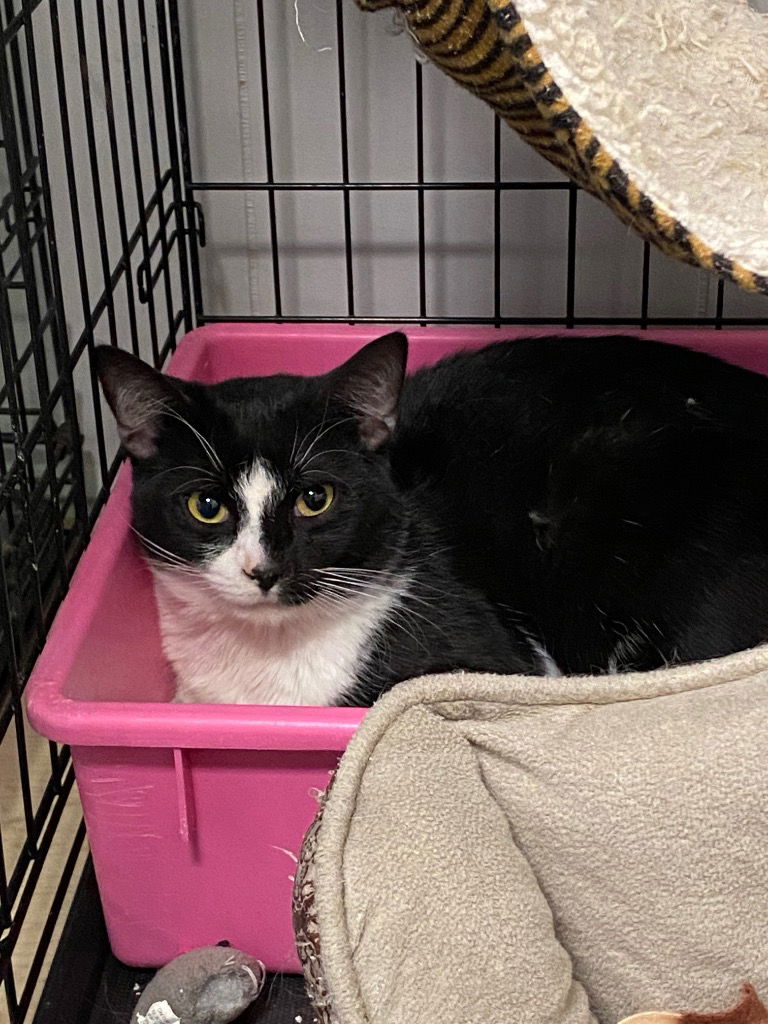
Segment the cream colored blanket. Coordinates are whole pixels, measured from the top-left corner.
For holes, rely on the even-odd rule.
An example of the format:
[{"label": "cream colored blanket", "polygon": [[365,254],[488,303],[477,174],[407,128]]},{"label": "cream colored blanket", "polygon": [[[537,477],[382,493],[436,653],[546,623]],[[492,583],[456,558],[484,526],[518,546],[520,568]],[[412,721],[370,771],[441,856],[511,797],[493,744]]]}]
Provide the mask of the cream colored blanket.
[{"label": "cream colored blanket", "polygon": [[295,902],[298,941],[319,1019],[339,1024],[612,1024],[643,1010],[721,1009],[735,1002],[742,981],[752,981],[764,998],[768,990],[768,647],[705,664],[616,677],[548,678],[455,674],[421,679],[398,686],[371,711],[345,754],[320,816],[305,843]]}]

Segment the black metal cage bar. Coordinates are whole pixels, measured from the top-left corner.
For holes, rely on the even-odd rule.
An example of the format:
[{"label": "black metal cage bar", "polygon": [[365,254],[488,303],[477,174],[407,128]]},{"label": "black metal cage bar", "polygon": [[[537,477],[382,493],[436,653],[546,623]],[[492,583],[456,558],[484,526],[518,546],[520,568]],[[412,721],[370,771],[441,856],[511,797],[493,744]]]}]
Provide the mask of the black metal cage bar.
[{"label": "black metal cage bar", "polygon": [[[186,222],[177,147],[173,62],[162,51],[162,31],[172,35],[174,14],[159,3],[154,38],[142,4],[129,20],[123,0],[115,4],[2,0],[0,11],[0,352],[3,373],[0,391],[0,735],[0,777],[18,793],[18,811],[0,806],[0,1018],[18,1024],[28,1020],[84,845],[83,823],[61,824],[72,809],[73,775],[67,749],[51,743],[41,769],[39,739],[30,735],[23,712],[23,687],[113,478],[119,458],[113,441],[108,440],[87,355],[97,338],[140,348],[139,338],[147,338],[144,354],[159,366],[182,332],[192,324],[185,245]],[[82,418],[88,420],[90,473],[83,459]],[[43,912],[30,935],[30,912],[45,890]],[[94,117],[94,89],[103,98],[104,124]],[[143,125],[136,119],[136,89],[142,88]],[[23,968],[17,966],[23,942]]]},{"label": "black metal cage bar", "polygon": [[[195,326],[226,321],[481,323],[492,325],[687,325],[768,325],[768,300],[755,300],[748,313],[729,311],[732,293],[720,281],[713,299],[683,315],[654,313],[654,286],[663,264],[647,243],[640,248],[636,309],[610,317],[580,312],[581,235],[586,197],[562,177],[504,174],[505,126],[489,116],[491,169],[488,178],[433,174],[428,158],[427,129],[434,69],[413,63],[412,102],[402,146],[414,148],[412,175],[363,179],[357,176],[350,82],[357,55],[351,47],[352,18],[369,18],[342,0],[329,12],[335,82],[326,99],[337,125],[338,174],[318,181],[281,172],[274,30],[294,16],[283,0],[253,0],[257,120],[264,174],[224,177],[199,169],[191,134],[193,88],[201,68],[185,60],[190,7],[166,0],[0,0],[0,542],[0,778],[14,813],[0,809],[0,1012],[12,1024],[30,1022],[82,863],[86,838],[76,808],[68,750],[30,735],[24,716],[23,688],[119,465],[117,444],[91,371],[90,354],[99,341],[123,345],[160,367],[183,334]],[[462,198],[488,197],[490,289],[487,305],[478,315],[448,315],[437,306],[429,276],[442,257],[431,239],[432,200]],[[248,311],[211,307],[206,286],[206,238],[217,225],[218,203],[236,194],[261,202],[269,284]],[[35,1019],[38,1024],[91,1024],[114,1017],[115,1003],[95,996],[107,952],[98,916],[84,908],[95,890],[86,870],[61,945],[77,952],[57,961]],[[394,314],[366,307],[360,300],[361,262],[356,201],[374,197],[384,202],[413,200],[413,230],[404,258],[414,272],[414,300]],[[338,314],[291,301],[286,260],[292,244],[284,203],[338,201],[339,224],[333,235],[342,267]],[[540,281],[541,311],[535,315],[505,311],[505,300],[518,286],[504,264],[509,227],[504,204],[510,197],[550,204],[564,223],[558,282]],[[46,892],[41,925],[30,939],[31,907]],[[130,998],[129,974],[113,963],[109,969]],[[64,976],[78,994],[69,1007],[61,1006]],[[94,927],[90,951],[77,930]]]}]

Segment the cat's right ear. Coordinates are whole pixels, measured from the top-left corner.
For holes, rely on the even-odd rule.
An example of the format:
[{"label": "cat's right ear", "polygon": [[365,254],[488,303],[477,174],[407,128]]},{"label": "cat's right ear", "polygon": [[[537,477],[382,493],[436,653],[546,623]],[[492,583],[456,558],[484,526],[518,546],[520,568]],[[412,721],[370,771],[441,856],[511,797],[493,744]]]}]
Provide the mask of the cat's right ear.
[{"label": "cat's right ear", "polygon": [[129,353],[111,346],[99,345],[93,351],[93,363],[107,401],[115,417],[121,442],[131,457],[139,460],[148,458],[156,453],[161,418],[166,410],[178,406],[184,399],[179,382],[164,375]]},{"label": "cat's right ear", "polygon": [[408,350],[407,336],[400,332],[392,332],[369,343],[329,375],[333,395],[344,403],[355,413],[363,443],[372,450],[377,448],[390,438],[395,426],[399,399],[405,375]]}]

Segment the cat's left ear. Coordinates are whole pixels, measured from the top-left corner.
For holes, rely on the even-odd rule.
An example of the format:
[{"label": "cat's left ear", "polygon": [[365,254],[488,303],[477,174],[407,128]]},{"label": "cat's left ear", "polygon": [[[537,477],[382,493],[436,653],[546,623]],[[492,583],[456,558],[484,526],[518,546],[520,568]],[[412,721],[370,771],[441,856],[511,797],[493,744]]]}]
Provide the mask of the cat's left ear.
[{"label": "cat's left ear", "polygon": [[183,391],[184,383],[157,371],[126,351],[106,345],[94,347],[92,360],[107,401],[115,416],[121,442],[131,457],[140,460],[153,456],[157,451],[157,441],[165,411],[183,406],[187,401]]},{"label": "cat's left ear", "polygon": [[389,439],[395,427],[399,399],[405,375],[408,347],[407,337],[402,332],[392,332],[369,343],[329,375],[333,395],[351,409],[357,416],[361,439],[367,448],[376,449]]}]

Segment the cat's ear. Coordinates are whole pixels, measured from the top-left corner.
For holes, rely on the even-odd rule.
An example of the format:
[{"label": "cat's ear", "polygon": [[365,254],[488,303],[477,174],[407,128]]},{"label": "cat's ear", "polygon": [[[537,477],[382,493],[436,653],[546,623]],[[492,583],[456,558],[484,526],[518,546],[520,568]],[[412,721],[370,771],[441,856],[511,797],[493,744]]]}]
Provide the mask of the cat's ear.
[{"label": "cat's ear", "polygon": [[351,409],[357,415],[361,439],[368,448],[375,449],[389,439],[395,427],[399,399],[405,374],[408,346],[406,336],[400,332],[393,332],[371,342],[330,374],[332,394]]},{"label": "cat's ear", "polygon": [[164,375],[129,353],[111,346],[99,345],[93,351],[93,363],[107,401],[115,417],[121,442],[131,457],[141,460],[154,455],[157,450],[156,443],[162,416],[167,409],[176,408],[185,401],[180,382]]}]

